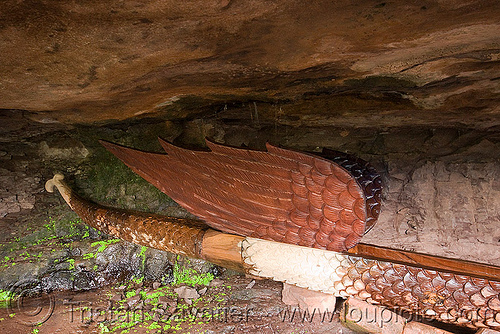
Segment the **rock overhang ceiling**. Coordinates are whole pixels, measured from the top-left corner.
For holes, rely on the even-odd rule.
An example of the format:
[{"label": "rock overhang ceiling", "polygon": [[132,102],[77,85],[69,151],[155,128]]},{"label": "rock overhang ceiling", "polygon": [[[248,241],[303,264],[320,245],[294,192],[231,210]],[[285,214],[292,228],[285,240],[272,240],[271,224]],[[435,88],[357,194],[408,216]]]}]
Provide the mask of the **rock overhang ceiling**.
[{"label": "rock overhang ceiling", "polygon": [[[0,73],[0,108],[26,110],[29,118],[42,122],[87,123],[105,120],[160,115],[169,119],[189,118],[201,113],[256,113],[251,117],[293,126],[307,125],[374,126],[442,125],[487,128],[499,125],[500,69],[500,6],[497,1],[431,1],[404,3],[373,1],[322,1],[312,4],[292,1],[268,2],[231,1],[149,2],[90,1],[81,4],[70,1],[4,1],[0,6]],[[227,103],[237,105],[227,112]]]}]

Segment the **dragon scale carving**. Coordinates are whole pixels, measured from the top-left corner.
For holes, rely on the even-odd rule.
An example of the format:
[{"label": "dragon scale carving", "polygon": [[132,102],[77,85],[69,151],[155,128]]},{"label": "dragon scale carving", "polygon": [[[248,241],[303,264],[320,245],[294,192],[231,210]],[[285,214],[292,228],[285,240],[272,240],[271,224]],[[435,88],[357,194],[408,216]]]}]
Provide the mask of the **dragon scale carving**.
[{"label": "dragon scale carving", "polygon": [[112,235],[135,243],[203,259],[250,274],[344,297],[350,296],[438,320],[475,328],[487,327],[500,330],[500,268],[488,265],[382,248],[358,243],[360,238],[376,221],[380,207],[380,178],[373,168],[361,160],[331,152],[324,152],[325,158],[268,146],[268,152],[242,150],[209,143],[210,152],[197,152],[178,148],[165,142],[161,142],[168,155],[142,152],[103,142],[105,147],[120,158],[135,171],[203,220],[187,220],[103,207],[85,200],[75,194],[62,181],[62,175],[57,175],[45,185],[50,192],[55,185],[70,206],[87,224]]},{"label": "dragon scale carving", "polygon": [[[167,154],[146,153],[106,142],[101,143],[133,170],[213,228],[226,232],[303,246],[338,251],[344,251],[356,245],[365,231],[373,225],[379,214],[381,179],[367,163],[350,163],[344,158],[344,166],[321,157],[267,145],[268,152],[231,148],[206,141],[211,151],[195,151],[179,148],[159,139]],[[358,175],[358,180],[350,174],[347,168],[354,168]]]}]

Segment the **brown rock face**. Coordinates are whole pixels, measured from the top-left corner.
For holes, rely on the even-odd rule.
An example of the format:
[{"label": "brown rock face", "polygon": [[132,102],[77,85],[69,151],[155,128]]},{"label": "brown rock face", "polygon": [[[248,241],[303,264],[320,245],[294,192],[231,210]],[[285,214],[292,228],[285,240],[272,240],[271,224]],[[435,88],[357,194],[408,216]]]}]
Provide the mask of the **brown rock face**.
[{"label": "brown rock face", "polygon": [[202,107],[234,101],[265,101],[276,108],[255,108],[255,118],[279,118],[280,123],[288,125],[340,124],[351,125],[464,124],[486,127],[498,124],[499,103],[500,7],[497,1],[464,1],[442,0],[406,3],[363,1],[321,1],[313,4],[293,1],[272,2],[244,1],[145,2],[93,1],[78,3],[71,1],[7,1],[0,3],[0,108],[30,110],[29,116],[39,121],[88,122],[110,119],[122,119],[144,114],[161,113],[172,119],[207,110]]}]

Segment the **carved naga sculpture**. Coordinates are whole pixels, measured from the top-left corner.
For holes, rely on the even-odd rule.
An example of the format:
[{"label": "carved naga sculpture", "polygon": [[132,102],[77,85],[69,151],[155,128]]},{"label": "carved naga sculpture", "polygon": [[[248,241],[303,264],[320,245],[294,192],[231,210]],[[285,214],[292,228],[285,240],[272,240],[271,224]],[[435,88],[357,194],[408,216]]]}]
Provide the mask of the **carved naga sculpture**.
[{"label": "carved naga sculpture", "polygon": [[199,258],[250,274],[344,297],[352,296],[366,301],[404,310],[444,322],[449,322],[475,328],[487,327],[500,329],[500,267],[385,248],[359,243],[363,234],[373,226],[379,214],[381,195],[381,179],[374,169],[364,161],[333,151],[323,152],[323,157],[283,149],[268,145],[267,152],[233,148],[207,142],[210,151],[194,151],[183,149],[161,141],[167,155],[138,151],[106,142],[101,143],[133,170],[202,220],[187,220],[103,207],[87,201],[75,194],[63,182],[60,173],[46,183],[46,189],[52,192],[55,185],[70,207],[89,225],[114,236],[142,245]]}]

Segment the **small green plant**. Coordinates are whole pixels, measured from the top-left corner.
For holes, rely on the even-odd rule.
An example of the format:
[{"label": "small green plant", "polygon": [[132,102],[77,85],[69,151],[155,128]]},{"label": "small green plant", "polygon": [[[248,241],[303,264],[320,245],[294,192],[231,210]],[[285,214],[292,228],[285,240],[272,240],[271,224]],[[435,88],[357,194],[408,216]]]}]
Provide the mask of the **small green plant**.
[{"label": "small green plant", "polygon": [[136,294],[136,292],[134,291],[127,291],[125,294],[126,298],[130,298],[135,296]]},{"label": "small green plant", "polygon": [[83,236],[81,237],[84,239],[86,239],[90,237],[90,227],[87,225],[84,226],[84,227],[86,231],[85,232]]},{"label": "small green plant", "polygon": [[12,292],[8,291],[0,290],[0,307],[7,307],[11,300],[14,299],[13,296]]},{"label": "small green plant", "polygon": [[97,253],[103,252],[109,245],[120,242],[122,240],[120,239],[109,239],[111,240],[99,241],[93,242],[90,247],[94,247],[98,245],[101,246],[97,249]]},{"label": "small green plant", "polygon": [[65,260],[69,263],[69,268],[67,269],[71,270],[74,270],[75,269],[74,262],[75,264],[75,259],[69,259]]},{"label": "small green plant", "polygon": [[148,302],[148,304],[155,305],[159,304],[159,297],[162,296],[167,296],[172,298],[176,298],[177,296],[176,292],[171,291],[169,287],[165,286],[158,289],[153,292],[140,291],[141,299]]},{"label": "small green plant", "polygon": [[131,280],[136,284],[139,284],[143,282],[144,281],[144,277],[136,277]]},{"label": "small green plant", "polygon": [[99,246],[95,253],[88,253],[83,255],[83,259],[88,259],[95,258],[97,254],[103,252],[109,245],[120,242],[122,240],[120,239],[109,239],[111,240],[97,241],[92,243],[90,247],[94,247]]},{"label": "small green plant", "polygon": [[163,327],[161,326],[156,322],[153,322],[146,328],[151,329],[160,329]]},{"label": "small green plant", "polygon": [[214,278],[213,274],[209,273],[199,273],[195,270],[191,268],[181,268],[177,260],[174,265],[173,275],[174,277],[174,284],[186,284],[191,286],[202,285],[208,286],[210,283]]},{"label": "small green plant", "polygon": [[[111,328],[105,327],[108,331],[109,332],[102,332],[102,328],[101,327],[101,332],[104,333],[114,332],[120,329],[122,329],[122,331],[118,333],[127,333],[129,329],[133,327],[138,324],[139,324],[139,321],[131,321],[129,322],[122,322]],[[135,319],[135,314],[134,317]]]},{"label": "small green plant", "polygon": [[47,231],[51,232],[55,230],[55,227],[56,221],[51,218],[53,217],[49,217],[49,221],[48,223],[43,225],[43,226]]},{"label": "small green plant", "polygon": [[43,324],[39,324],[37,325],[32,329],[31,334],[38,334],[39,332],[39,327]]},{"label": "small green plant", "polygon": [[102,322],[100,322],[99,325],[99,327],[101,331],[101,333],[110,333],[110,330],[107,325],[106,325]]},{"label": "small green plant", "polygon": [[141,252],[139,253],[139,257],[142,257],[142,268],[144,271],[145,266],[146,258],[145,254],[147,250],[147,247],[145,246],[141,246]]}]

